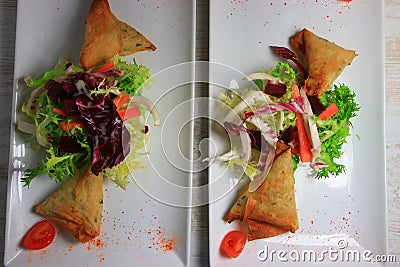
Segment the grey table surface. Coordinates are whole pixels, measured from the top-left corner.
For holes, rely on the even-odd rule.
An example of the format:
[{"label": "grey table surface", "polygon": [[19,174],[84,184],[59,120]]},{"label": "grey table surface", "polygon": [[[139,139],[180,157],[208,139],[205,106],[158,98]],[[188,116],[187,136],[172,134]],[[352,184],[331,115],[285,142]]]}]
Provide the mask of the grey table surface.
[{"label": "grey table surface", "polygon": [[[386,85],[386,131],[387,187],[388,253],[397,255],[397,264],[400,264],[400,122],[400,10],[400,0],[385,0],[385,25],[386,61],[385,65]],[[4,250],[7,188],[10,126],[13,78],[17,0],[0,0],[0,121],[1,125],[0,130],[0,251]],[[193,208],[192,217],[191,242],[191,266],[208,266],[208,205]],[[197,19],[196,26],[196,60],[208,60],[208,25],[209,21],[208,8],[208,1],[197,1],[196,6]],[[196,123],[195,140],[201,140],[207,136],[207,132],[201,129],[207,128],[207,121],[199,120]],[[207,172],[195,173],[194,180],[194,185],[207,183]],[[199,84],[196,88],[196,96],[207,96],[207,86]],[[3,253],[0,253],[0,264],[3,265]],[[205,75],[201,71],[197,75]],[[194,153],[198,153],[196,145]],[[193,198],[202,197],[194,195]]]}]

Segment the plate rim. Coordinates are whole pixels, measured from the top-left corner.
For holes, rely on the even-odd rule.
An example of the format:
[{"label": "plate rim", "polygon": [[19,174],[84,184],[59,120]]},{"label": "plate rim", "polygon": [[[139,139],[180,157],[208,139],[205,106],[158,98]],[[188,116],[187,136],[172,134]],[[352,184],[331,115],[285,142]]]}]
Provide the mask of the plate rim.
[{"label": "plate rim", "polygon": [[[12,205],[13,175],[12,173],[14,169],[13,162],[15,149],[13,141],[16,136],[17,101],[18,82],[22,79],[17,77],[18,65],[17,58],[19,58],[19,50],[15,49],[14,53],[13,85],[12,92],[11,117],[10,124],[6,127],[10,127],[10,137],[9,141],[10,149],[8,154],[7,185],[6,214],[5,225],[4,252],[4,257],[3,262],[4,266],[12,266],[13,260],[17,257],[19,253],[15,254],[14,257],[5,257],[11,252],[12,248],[9,246],[10,232],[12,231],[12,227],[9,214],[13,211]],[[186,222],[185,241],[185,258],[178,262],[184,265],[181,266],[189,266],[191,253],[190,251],[191,229],[192,199],[193,169],[192,163],[191,165],[190,163],[188,175],[188,187],[187,200],[189,205],[186,208],[185,217],[187,218]],[[190,9],[191,17],[190,51],[189,60],[191,62],[195,61],[196,49],[196,0],[189,0],[191,7]],[[24,0],[17,0],[16,24],[15,35],[15,48],[17,48],[23,41],[21,34],[22,30],[21,11]],[[190,160],[193,160],[193,151],[194,143],[193,139],[195,128],[193,121],[188,128],[190,133],[189,140]],[[195,86],[193,83],[190,87],[190,99],[194,99],[195,95]],[[194,104],[192,100],[189,108],[192,119],[194,114]],[[192,78],[194,79],[195,69],[193,66],[190,72]]]},{"label": "plate rim", "polygon": [[[382,181],[385,191],[380,193],[383,207],[385,210],[384,225],[382,225],[383,231],[382,229],[383,238],[385,245],[383,249],[383,253],[387,254],[389,253],[388,234],[388,222],[387,205],[388,196],[387,192],[388,188],[387,180],[386,145],[386,112],[385,105],[386,92],[385,55],[386,48],[385,47],[385,6],[384,1],[379,1],[379,19],[376,21],[380,23],[379,30],[379,43],[382,49],[379,50],[380,58],[383,67],[379,70],[382,81],[381,87],[382,86],[380,106],[380,118],[382,122],[382,126],[381,133],[383,137],[380,143],[383,151],[383,158],[381,159],[381,163],[384,170],[382,174]],[[209,204],[209,232],[208,236],[209,240],[209,266],[219,266],[211,256],[217,253],[216,251],[212,251],[213,231],[211,225],[213,216],[214,218],[213,210],[215,202],[219,202],[219,198],[217,201],[214,201]],[[214,18],[211,11],[215,0],[210,0],[209,31],[210,29],[209,48],[210,54],[208,59],[213,60],[212,48],[212,27]],[[212,171],[211,165],[208,169],[208,176],[211,176]],[[210,121],[208,128],[210,135],[212,131]],[[212,106],[210,105],[208,113],[211,114],[212,110]],[[209,200],[211,197],[211,190],[209,190],[208,194]],[[211,93],[209,98],[212,98]],[[211,76],[211,69],[209,74]],[[324,264],[324,262],[317,264]],[[209,149],[211,149],[210,145]]]}]

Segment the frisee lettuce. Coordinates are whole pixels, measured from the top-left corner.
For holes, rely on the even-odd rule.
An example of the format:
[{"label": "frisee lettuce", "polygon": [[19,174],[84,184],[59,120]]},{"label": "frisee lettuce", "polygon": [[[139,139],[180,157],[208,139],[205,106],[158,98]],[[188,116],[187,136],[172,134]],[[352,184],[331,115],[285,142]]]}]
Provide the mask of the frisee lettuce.
[{"label": "frisee lettuce", "polygon": [[[356,116],[360,108],[355,100],[356,94],[351,91],[349,87],[343,84],[338,84],[332,89],[325,92],[320,98],[323,105],[327,106],[332,103],[336,104],[339,110],[337,114],[331,118],[326,120],[320,120],[316,115],[314,118],[318,127],[318,133],[322,144],[321,151],[321,155],[316,161],[320,161],[328,165],[317,170],[316,178],[326,178],[332,175],[336,176],[345,171],[345,166],[335,162],[343,155],[342,148],[346,142],[346,138],[350,135],[350,129],[352,126],[351,119]],[[290,67],[289,63],[284,62],[277,62],[275,67],[271,68],[268,73],[284,82],[287,87],[287,93],[281,98],[270,97],[271,101],[282,102],[290,102],[292,95],[292,83],[301,84],[303,77]],[[254,115],[272,127],[277,132],[278,136],[281,134],[280,130],[286,129],[290,126],[296,127],[296,118],[295,113],[288,111],[283,111],[269,116],[258,115]],[[220,99],[225,109],[233,109],[243,101],[243,97],[252,89],[237,89],[233,93],[225,94],[221,94]],[[227,165],[232,168],[238,165],[243,167],[247,175],[251,179],[256,175],[255,168],[256,164],[248,164],[238,159],[234,159],[226,162]],[[292,158],[294,171],[296,170],[300,162],[299,155],[293,153]],[[247,110],[257,109],[261,104],[255,101]],[[253,128],[246,124],[250,130]]]},{"label": "frisee lettuce", "polygon": [[275,67],[271,68],[267,73],[271,75],[278,78],[289,87],[294,83],[296,83],[298,75],[295,71],[287,62],[282,62],[282,61],[276,63]]},{"label": "frisee lettuce", "polygon": [[46,149],[47,154],[46,159],[41,162],[40,166],[33,168],[29,168],[25,170],[24,174],[25,176],[21,179],[24,183],[24,186],[29,186],[32,180],[36,177],[42,174],[45,174],[49,176],[49,178],[59,183],[63,183],[66,177],[70,177],[74,174],[76,170],[82,167],[86,164],[90,163],[90,158],[88,153],[61,153],[57,151],[55,146],[52,146]]},{"label": "frisee lettuce", "polygon": [[[45,174],[58,183],[64,182],[64,179],[73,175],[76,170],[85,165],[91,163],[92,159],[91,134],[81,128],[77,127],[70,130],[64,130],[60,128],[60,121],[72,121],[68,118],[55,112],[54,108],[61,110],[64,108],[63,103],[54,102],[49,97],[46,89],[44,89],[45,84],[51,80],[62,81],[71,75],[84,71],[81,67],[70,64],[66,65],[59,60],[56,66],[51,70],[47,71],[39,78],[26,77],[25,80],[26,85],[37,90],[37,94],[32,94],[31,98],[22,107],[22,111],[29,117],[33,119],[36,127],[36,131],[34,135],[41,146],[45,148],[46,156],[36,168],[30,168],[25,171],[25,176],[21,179],[25,186],[29,186],[32,180],[39,175]],[[116,88],[100,88],[92,93],[107,95],[115,90],[122,90],[129,94],[136,95],[141,95],[143,87],[149,87],[150,73],[149,69],[144,66],[137,64],[135,60],[132,64],[117,56],[114,60],[116,61],[114,68],[123,71],[122,77],[112,77],[118,81]],[[110,169],[104,171],[110,180],[120,187],[125,189],[128,182],[128,175],[135,169],[144,167],[139,158],[142,153],[141,150],[144,146],[146,135],[142,133],[143,128],[143,124],[133,123],[131,121],[126,123],[131,126],[129,130],[131,134],[131,153],[126,157],[124,161]],[[61,152],[59,149],[59,142],[61,138],[66,136],[73,139],[74,142],[78,143],[85,152],[79,153],[73,153]]]},{"label": "frisee lettuce", "polygon": [[[43,85],[50,80],[56,80],[61,77],[65,76],[66,74],[65,62],[64,61],[63,63],[61,59],[59,59],[56,66],[52,69],[48,71],[45,72],[41,77],[37,78],[33,78],[29,76],[25,79],[26,85],[29,87],[35,88]],[[75,73],[83,71],[83,70],[84,69],[79,66],[71,64],[71,69],[72,73]]]},{"label": "frisee lettuce", "polygon": [[235,169],[235,165],[242,167],[245,173],[250,180],[253,180],[255,176],[259,174],[261,172],[255,167],[257,166],[257,162],[255,161],[244,162],[239,158],[235,158],[226,162],[225,164],[232,169]]},{"label": "frisee lettuce", "polygon": [[334,88],[325,92],[320,98],[321,102],[327,107],[330,103],[335,103],[339,110],[333,117],[326,120],[321,120],[316,117],[315,118],[318,127],[318,131],[322,144],[321,155],[320,159],[329,166],[320,169],[315,178],[326,178],[330,175],[336,176],[345,171],[345,166],[334,161],[342,156],[342,148],[348,136],[350,136],[350,127],[352,127],[351,119],[357,115],[357,113],[360,109],[360,107],[355,100],[355,93],[351,91],[349,87],[343,84],[334,85]]},{"label": "frisee lettuce", "polygon": [[121,90],[125,91],[125,93],[133,95],[141,95],[144,87],[149,87],[150,75],[150,69],[142,65],[137,64],[135,60],[133,60],[133,63],[126,61],[122,58],[118,57],[114,66],[114,68],[118,70],[122,70],[125,74],[121,77],[116,77],[116,80],[119,80],[117,85]]},{"label": "frisee lettuce", "polygon": [[128,184],[128,177],[134,170],[145,167],[141,160],[141,158],[145,153],[143,149],[147,140],[148,135],[143,132],[143,125],[140,121],[142,117],[134,117],[125,122],[125,123],[130,134],[130,152],[121,163],[117,165],[112,168],[106,168],[103,172],[104,176],[108,177],[110,181],[117,185],[119,187],[125,190]]}]

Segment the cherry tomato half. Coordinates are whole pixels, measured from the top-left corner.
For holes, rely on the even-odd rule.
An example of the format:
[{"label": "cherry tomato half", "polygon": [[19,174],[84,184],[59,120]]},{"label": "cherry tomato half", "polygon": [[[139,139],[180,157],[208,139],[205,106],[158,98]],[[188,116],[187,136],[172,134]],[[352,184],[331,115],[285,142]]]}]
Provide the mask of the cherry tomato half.
[{"label": "cherry tomato half", "polygon": [[226,234],[221,243],[221,250],[227,255],[233,258],[234,258],[238,257],[241,253],[246,243],[246,234],[243,232],[239,230],[234,230]]},{"label": "cherry tomato half", "polygon": [[38,250],[46,247],[54,240],[55,234],[55,228],[49,221],[45,220],[41,220],[31,227],[24,237],[23,242],[24,246],[29,249]]}]

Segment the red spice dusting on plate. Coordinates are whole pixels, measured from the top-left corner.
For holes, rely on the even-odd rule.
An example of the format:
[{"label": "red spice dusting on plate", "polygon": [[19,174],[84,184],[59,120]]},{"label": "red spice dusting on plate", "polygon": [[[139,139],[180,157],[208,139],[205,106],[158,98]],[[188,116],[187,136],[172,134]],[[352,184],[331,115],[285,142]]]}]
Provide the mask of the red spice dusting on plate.
[{"label": "red spice dusting on plate", "polygon": [[160,250],[164,253],[168,252],[173,250],[175,245],[176,245],[176,240],[167,236],[165,229],[164,229],[159,226],[159,228],[154,230],[151,230],[147,231],[149,237],[152,242],[152,246],[149,246],[149,248],[155,247],[157,249],[155,250]]},{"label": "red spice dusting on plate", "polygon": [[101,248],[105,247],[105,243],[99,238],[92,240],[93,241],[95,246],[99,248]]},{"label": "red spice dusting on plate", "polygon": [[93,239],[86,243],[86,247],[88,251],[91,251],[91,253],[95,253],[96,256],[99,260],[99,262],[103,262],[105,258],[104,257],[104,248],[106,245],[104,241],[99,237],[94,239]]},{"label": "red spice dusting on plate", "polygon": [[34,260],[32,258],[33,252],[31,251],[29,251],[28,256],[27,262],[30,263]]}]

